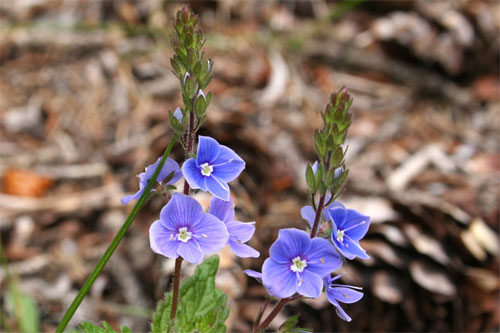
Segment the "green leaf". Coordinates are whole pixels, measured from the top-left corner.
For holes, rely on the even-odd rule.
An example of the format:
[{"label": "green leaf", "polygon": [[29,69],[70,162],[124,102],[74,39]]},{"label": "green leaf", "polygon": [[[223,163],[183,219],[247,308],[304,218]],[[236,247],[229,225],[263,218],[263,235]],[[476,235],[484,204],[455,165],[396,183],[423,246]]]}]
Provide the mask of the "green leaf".
[{"label": "green leaf", "polygon": [[278,331],[280,333],[285,333],[306,332],[312,332],[312,330],[308,329],[300,328],[296,327],[296,326],[298,322],[298,315],[294,315],[286,320],[280,327]]},{"label": "green leaf", "polygon": [[341,146],[339,146],[334,152],[331,157],[330,164],[331,167],[336,168],[340,167],[343,161],[344,157],[344,152]]},{"label": "green leaf", "polygon": [[174,322],[170,322],[170,318],[171,293],[167,293],[164,301],[158,303],[157,310],[153,317],[153,321],[151,327],[152,333],[158,333],[167,331],[170,325],[173,325],[173,331],[180,332],[225,332],[226,328],[224,323],[229,314],[229,310],[226,305],[227,299],[226,295],[219,290],[215,288],[215,277],[219,262],[218,256],[212,256],[206,260],[196,268],[194,275],[183,280],[180,287],[179,294],[179,302],[176,318]]},{"label": "green leaf", "polygon": [[314,173],[312,169],[311,165],[308,164],[306,168],[306,182],[311,192],[314,193],[316,189],[315,188],[315,178]]},{"label": "green leaf", "polygon": [[188,75],[185,79],[184,86],[184,92],[186,96],[186,97],[191,98],[193,95],[195,91],[195,87],[193,79],[189,76]]},{"label": "green leaf", "polygon": [[[93,324],[89,322],[82,322],[80,325],[82,332],[89,333],[117,333],[108,322],[104,321],[101,321],[101,324],[103,327],[98,326]],[[125,326],[121,326],[120,328],[120,332],[123,333],[132,333],[131,329]]]},{"label": "green leaf", "polygon": [[15,315],[18,325],[22,332],[39,332],[39,313],[37,305],[34,299],[28,294],[21,291],[18,285],[15,281],[11,280],[8,287],[6,301],[9,310]]},{"label": "green leaf", "polygon": [[169,121],[172,128],[175,132],[182,132],[183,128],[182,125],[176,117],[175,117],[173,112],[171,111],[169,111]]},{"label": "green leaf", "polygon": [[324,178],[325,171],[325,167],[322,162],[320,162],[316,173],[315,176],[315,184],[317,188],[323,180]]},{"label": "green leaf", "polygon": [[321,132],[316,131],[315,135],[314,136],[314,141],[316,152],[317,152],[319,157],[322,158],[325,156],[326,152],[326,140],[325,135]]},{"label": "green leaf", "polygon": [[129,327],[125,326],[120,326],[120,329],[122,333],[132,333],[132,331]]},{"label": "green leaf", "polygon": [[198,119],[201,119],[205,113],[207,106],[208,105],[206,100],[205,97],[201,96],[199,96],[195,102],[194,106],[195,114]]}]

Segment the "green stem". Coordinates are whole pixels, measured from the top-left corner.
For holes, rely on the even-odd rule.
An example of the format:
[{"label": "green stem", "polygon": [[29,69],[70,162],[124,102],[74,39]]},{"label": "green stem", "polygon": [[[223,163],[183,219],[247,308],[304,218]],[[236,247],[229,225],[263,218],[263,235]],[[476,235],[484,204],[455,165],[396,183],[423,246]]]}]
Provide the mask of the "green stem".
[{"label": "green stem", "polygon": [[123,238],[139,211],[145,203],[156,180],[167,158],[171,151],[176,140],[172,138],[162,157],[161,161],[147,185],[143,193],[132,210],[110,245],[105,252],[90,275],[85,282],[77,295],[63,317],[56,330],[57,333],[62,333],[65,329],[71,319],[93,284],[102,271],[105,266]]}]

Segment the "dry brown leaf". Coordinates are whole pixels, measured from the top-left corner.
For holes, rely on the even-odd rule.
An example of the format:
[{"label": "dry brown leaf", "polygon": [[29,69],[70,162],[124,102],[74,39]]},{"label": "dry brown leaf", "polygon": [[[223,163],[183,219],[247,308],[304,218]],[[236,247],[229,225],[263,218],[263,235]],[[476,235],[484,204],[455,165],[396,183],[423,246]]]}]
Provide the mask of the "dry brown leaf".
[{"label": "dry brown leaf", "polygon": [[40,175],[32,171],[24,169],[14,169],[12,168],[5,171],[2,178],[2,192],[12,195],[27,197],[40,197],[44,195],[47,189],[53,185],[53,180],[49,178]]},{"label": "dry brown leaf", "polygon": [[413,261],[410,265],[410,272],[413,279],[422,287],[434,293],[446,296],[451,297],[455,296],[456,292],[456,286],[444,270],[423,261],[419,260]]},{"label": "dry brown leaf", "polygon": [[382,300],[393,304],[397,304],[402,301],[404,296],[404,292],[399,280],[394,274],[387,273],[386,271],[379,271],[375,273],[373,280],[372,287],[374,294]]}]

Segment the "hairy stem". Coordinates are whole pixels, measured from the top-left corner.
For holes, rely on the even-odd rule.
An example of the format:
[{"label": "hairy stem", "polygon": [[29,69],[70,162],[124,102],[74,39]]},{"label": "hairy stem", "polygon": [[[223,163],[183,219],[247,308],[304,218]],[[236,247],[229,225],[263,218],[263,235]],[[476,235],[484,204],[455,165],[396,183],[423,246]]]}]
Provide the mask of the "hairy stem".
[{"label": "hairy stem", "polygon": [[183,258],[179,256],[176,260],[175,264],[174,283],[173,288],[172,301],[170,317],[171,320],[175,319],[177,310],[180,281],[180,275]]},{"label": "hairy stem", "polygon": [[176,140],[173,137],[165,151],[159,164],[141,196],[111,243],[103,255],[90,275],[85,282],[70,306],[64,315],[56,330],[57,333],[63,332],[84,298],[87,294],[95,281],[102,271],[121,241],[140,210],[146,201],[154,184],[160,172],[164,165],[167,158],[171,151]]},{"label": "hairy stem", "polygon": [[[325,204],[326,193],[321,196],[316,210],[316,214],[315,219],[312,230],[311,231],[310,237],[313,238],[316,236],[318,229],[319,223]],[[330,165],[331,153],[328,153],[327,158],[325,164],[325,170],[328,170]],[[332,197],[334,197],[334,195],[332,192]]]},{"label": "hairy stem", "polygon": [[320,199],[316,210],[316,214],[315,219],[311,233],[311,238],[313,238],[316,236],[318,229],[319,223],[324,206],[326,195],[325,193]]}]

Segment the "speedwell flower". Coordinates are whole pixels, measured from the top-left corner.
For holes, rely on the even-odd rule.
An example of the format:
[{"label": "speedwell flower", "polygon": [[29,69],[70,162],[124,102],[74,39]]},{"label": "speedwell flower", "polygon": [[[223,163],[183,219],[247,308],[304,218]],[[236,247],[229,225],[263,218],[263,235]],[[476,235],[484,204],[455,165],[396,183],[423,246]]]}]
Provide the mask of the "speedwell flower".
[{"label": "speedwell flower", "polygon": [[282,298],[289,297],[297,293],[307,297],[317,298],[321,293],[323,283],[322,278],[342,265],[342,259],[333,246],[328,240],[320,238],[315,238],[311,239],[308,234],[304,231],[293,228],[280,230],[278,239],[273,244],[270,248],[270,257],[264,263],[262,269],[262,281],[271,296]]},{"label": "speedwell flower", "polygon": [[327,214],[331,222],[332,228],[331,239],[341,254],[349,259],[353,259],[356,257],[363,259],[369,259],[369,257],[359,244],[359,240],[363,238],[367,232],[370,224],[370,218],[352,209],[347,209],[339,202],[335,201],[327,208]]},{"label": "speedwell flower", "polygon": [[362,288],[348,285],[333,284],[333,282],[341,277],[342,275],[337,276],[332,278],[330,274],[324,278],[324,282],[328,299],[331,304],[335,306],[337,314],[340,318],[346,321],[350,322],[351,318],[342,308],[339,303],[339,301],[343,303],[355,303],[363,297],[363,293],[356,290],[362,290]]},{"label": "speedwell flower", "polygon": [[230,198],[228,183],[236,179],[245,167],[245,163],[232,149],[220,144],[212,138],[204,136],[199,136],[199,141],[196,159],[192,158],[186,161],[182,168],[182,172],[189,185],[194,189],[199,189],[210,192],[215,196],[227,202]]},{"label": "speedwell flower", "polygon": [[252,237],[255,231],[255,222],[250,222],[246,223],[235,221],[233,220],[235,215],[232,200],[226,201],[220,199],[216,197],[211,197],[210,204],[209,213],[213,215],[225,223],[226,226],[229,233],[229,245],[232,251],[238,256],[243,258],[252,257],[259,257],[260,253],[248,245],[244,244],[246,242]]},{"label": "speedwell flower", "polygon": [[200,204],[194,199],[185,195],[176,193],[162,209],[160,213],[160,220],[154,222],[150,228],[150,243],[151,247],[154,252],[170,258],[176,258],[179,256],[192,263],[198,263],[202,261],[203,256],[219,251],[227,244],[229,236],[228,232],[224,223],[217,218],[210,214],[204,213]]},{"label": "speedwell flower", "polygon": [[[126,205],[132,200],[140,198],[143,193],[146,186],[153,175],[161,160],[160,156],[155,163],[146,167],[145,172],[139,174],[139,191],[132,195],[125,196],[121,200],[122,204]],[[171,158],[167,158],[157,178],[157,181],[160,185],[173,171],[173,176],[167,183],[167,185],[171,185],[177,182],[182,176],[178,163]]]}]

